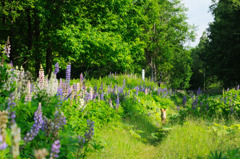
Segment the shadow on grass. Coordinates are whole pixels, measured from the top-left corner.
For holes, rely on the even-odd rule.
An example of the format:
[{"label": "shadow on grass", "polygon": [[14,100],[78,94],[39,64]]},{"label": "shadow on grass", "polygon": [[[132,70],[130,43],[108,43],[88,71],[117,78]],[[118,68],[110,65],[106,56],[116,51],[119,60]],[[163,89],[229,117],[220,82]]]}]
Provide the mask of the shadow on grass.
[{"label": "shadow on grass", "polygon": [[124,124],[129,126],[130,128],[129,130],[132,135],[138,138],[144,142],[155,146],[161,141],[168,135],[168,131],[167,130],[165,131],[162,126],[160,127],[156,125],[155,126],[149,117],[149,116],[142,114],[135,114],[122,120]]}]

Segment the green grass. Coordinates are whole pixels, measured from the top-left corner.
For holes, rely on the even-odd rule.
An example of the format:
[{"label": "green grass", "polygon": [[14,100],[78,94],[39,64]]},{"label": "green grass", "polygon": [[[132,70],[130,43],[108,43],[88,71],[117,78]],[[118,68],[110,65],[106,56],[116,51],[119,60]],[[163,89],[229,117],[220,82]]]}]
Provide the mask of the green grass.
[{"label": "green grass", "polygon": [[[168,134],[162,140],[156,139],[154,140],[151,136],[151,132],[156,132],[157,128],[152,125],[148,125],[148,122],[144,119],[134,118],[123,122],[126,122],[116,127],[110,126],[106,127],[101,131],[100,135],[104,148],[98,151],[92,152],[88,154],[87,158],[100,158],[98,159],[107,158],[119,159],[126,158],[156,159],[154,158],[173,159],[196,158],[200,156],[207,159],[211,152],[221,152],[221,151],[225,152],[231,149],[235,149],[240,147],[240,131],[232,133],[223,133],[222,134],[223,130],[213,131],[212,126],[213,128],[215,122],[210,122],[205,120],[195,119],[187,119],[183,125],[177,124],[172,126]],[[138,130],[143,130],[143,134],[139,133],[141,138],[135,136],[131,132],[131,130]],[[227,124],[226,121],[218,121],[219,124]],[[231,121],[231,124],[238,122],[239,121]]]},{"label": "green grass", "polygon": [[158,158],[158,149],[157,147],[145,142],[141,141],[141,139],[137,138],[132,135],[128,129],[118,127],[113,129],[114,128],[107,127],[102,131],[100,135],[102,138],[102,145],[103,143],[104,147],[102,150],[91,153],[90,152],[87,158],[92,159],[127,159],[134,158],[139,159],[146,158]]}]

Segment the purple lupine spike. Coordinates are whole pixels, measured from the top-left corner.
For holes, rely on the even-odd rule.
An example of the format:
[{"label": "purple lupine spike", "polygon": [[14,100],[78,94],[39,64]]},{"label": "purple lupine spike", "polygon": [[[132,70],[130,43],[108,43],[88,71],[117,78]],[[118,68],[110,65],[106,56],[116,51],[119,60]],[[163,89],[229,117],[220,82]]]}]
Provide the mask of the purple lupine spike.
[{"label": "purple lupine spike", "polygon": [[124,77],[123,83],[123,87],[125,87],[125,82],[126,82]]},{"label": "purple lupine spike", "polygon": [[71,74],[71,66],[70,62],[69,62],[66,69],[66,81],[69,85]]},{"label": "purple lupine spike", "polygon": [[237,94],[236,92],[234,99],[234,101],[236,101],[237,95]]},{"label": "purple lupine spike", "polygon": [[100,99],[104,101],[104,93],[102,91],[101,96],[101,98]]},{"label": "purple lupine spike", "polygon": [[136,96],[138,96],[139,87],[137,85],[135,88],[136,92]]},{"label": "purple lupine spike", "polygon": [[80,75],[80,82],[82,85],[84,78],[82,72]]},{"label": "purple lupine spike", "polygon": [[9,64],[10,64],[10,67],[13,67],[13,62],[11,60]]},{"label": "purple lupine spike", "polygon": [[55,122],[54,126],[55,125],[58,131],[59,128],[63,128],[64,125],[66,125],[66,118],[63,113],[64,112],[59,113],[61,112],[56,111],[54,115],[55,117],[55,121],[54,124]]},{"label": "purple lupine spike", "polygon": [[117,90],[117,83],[114,88],[114,92],[118,91]]},{"label": "purple lupine spike", "polygon": [[116,105],[116,109],[118,109],[120,103],[119,100],[119,96],[117,94]]},{"label": "purple lupine spike", "polygon": [[161,89],[162,88],[158,88],[158,95],[160,95]]},{"label": "purple lupine spike", "polygon": [[201,93],[201,91],[200,86],[197,91],[197,95],[200,95]]},{"label": "purple lupine spike", "polygon": [[88,143],[90,139],[91,141],[91,139],[94,134],[94,122],[89,120],[87,120],[87,123],[88,129],[85,133],[85,138],[87,141]]},{"label": "purple lupine spike", "polygon": [[119,94],[123,94],[123,87],[119,87],[118,90],[118,92]]},{"label": "purple lupine spike", "polygon": [[56,94],[61,102],[63,99],[63,90],[61,86],[59,86],[57,92],[57,94]]},{"label": "purple lupine spike", "polygon": [[9,117],[11,118],[11,124],[15,123],[15,117],[16,119],[15,111],[11,111],[11,109],[15,107],[16,105],[15,101],[14,100],[14,96],[12,93],[9,95],[8,104],[7,110],[10,110]]},{"label": "purple lupine spike", "polygon": [[3,143],[3,138],[1,134],[0,135],[0,150],[2,150],[6,149],[8,145],[4,142]]},{"label": "purple lupine spike", "polygon": [[186,96],[186,94],[183,98],[183,105],[185,106],[187,101]]},{"label": "purple lupine spike", "polygon": [[37,135],[39,131],[42,127],[43,123],[42,112],[41,104],[40,102],[37,110],[34,115],[34,121],[35,121],[30,131],[30,132],[27,133],[24,139],[27,142],[32,141],[36,135]]},{"label": "purple lupine spike", "polygon": [[59,65],[58,61],[55,65],[54,75],[55,74],[56,76],[59,71]]},{"label": "purple lupine spike", "polygon": [[227,97],[225,97],[224,102],[225,105],[227,102]]},{"label": "purple lupine spike", "polygon": [[60,151],[60,146],[61,148],[60,143],[60,142],[61,141],[58,140],[54,141],[54,143],[52,145],[50,157],[52,159],[57,158]]},{"label": "purple lupine spike", "polygon": [[237,86],[237,91],[239,91],[239,83]]},{"label": "purple lupine spike", "polygon": [[229,88],[227,88],[227,92],[229,92]]}]

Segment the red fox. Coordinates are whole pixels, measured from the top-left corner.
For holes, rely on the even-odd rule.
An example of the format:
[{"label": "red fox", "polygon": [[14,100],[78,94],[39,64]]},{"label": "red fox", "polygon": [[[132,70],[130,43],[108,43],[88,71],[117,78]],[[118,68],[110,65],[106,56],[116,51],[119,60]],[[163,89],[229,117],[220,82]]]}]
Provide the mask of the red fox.
[{"label": "red fox", "polygon": [[166,109],[161,109],[161,114],[162,124],[164,125],[166,122]]}]

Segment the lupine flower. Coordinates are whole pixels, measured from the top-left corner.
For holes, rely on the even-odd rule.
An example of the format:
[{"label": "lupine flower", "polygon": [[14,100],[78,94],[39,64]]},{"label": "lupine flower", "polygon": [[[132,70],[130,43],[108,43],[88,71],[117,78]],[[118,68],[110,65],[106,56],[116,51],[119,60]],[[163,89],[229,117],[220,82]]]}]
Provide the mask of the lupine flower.
[{"label": "lupine flower", "polygon": [[224,102],[225,105],[227,101],[227,97],[225,97]]},{"label": "lupine flower", "polygon": [[70,61],[68,65],[67,64],[66,73],[66,82],[69,83],[70,82],[71,70],[71,66]]},{"label": "lupine flower", "polygon": [[224,97],[221,98],[221,103],[223,103]]},{"label": "lupine flower", "polygon": [[81,72],[80,77],[80,84],[83,84],[83,79],[84,81],[83,75]]},{"label": "lupine flower", "polygon": [[227,88],[227,93],[229,90],[229,88]]},{"label": "lupine flower", "polygon": [[114,92],[117,93],[117,83],[114,88]]},{"label": "lupine flower", "polygon": [[123,87],[125,87],[125,79],[124,77],[123,83]]},{"label": "lupine flower", "polygon": [[239,85],[237,85],[237,91],[239,91]]},{"label": "lupine flower", "polygon": [[234,99],[234,101],[236,101],[237,95],[237,94],[236,92]]},{"label": "lupine flower", "polygon": [[139,87],[137,87],[139,86],[135,87],[136,92],[136,96],[138,96]]},{"label": "lupine flower", "polygon": [[27,86],[27,95],[25,97],[25,101],[31,101],[32,97],[31,92],[31,85],[30,81],[28,81]]},{"label": "lupine flower", "polygon": [[91,140],[91,139],[94,134],[94,122],[89,120],[87,120],[87,125],[89,129],[87,130],[85,134],[85,138],[87,141]]},{"label": "lupine flower", "polygon": [[44,88],[44,71],[42,65],[40,65],[39,74],[39,88],[42,89]]},{"label": "lupine flower", "polygon": [[8,145],[3,141],[3,138],[1,134],[0,135],[0,150],[2,150],[6,149]]},{"label": "lupine flower", "polygon": [[57,93],[56,96],[57,94],[59,101],[60,99],[60,103],[59,103],[60,105],[63,99],[63,90],[61,86],[59,86],[58,89]]},{"label": "lupine flower", "polygon": [[60,142],[61,141],[58,140],[54,141],[54,143],[52,145],[51,151],[50,158],[51,159],[57,158],[60,151],[61,150],[59,150],[61,146],[60,147]]},{"label": "lupine flower", "polygon": [[84,108],[84,100],[85,99],[81,98],[80,97],[79,102],[80,103],[78,109]]},{"label": "lupine flower", "polygon": [[9,116],[11,118],[11,122],[12,124],[15,123],[15,117],[16,119],[15,111],[12,111],[10,110],[16,106],[16,104],[14,100],[14,96],[12,93],[9,95],[8,104],[7,110],[10,111]]},{"label": "lupine flower", "polygon": [[59,65],[58,61],[55,65],[54,75],[55,74],[56,76],[59,71]]},{"label": "lupine flower", "polygon": [[36,159],[46,159],[46,155],[47,157],[49,153],[48,153],[47,149],[43,148],[43,149],[36,150],[34,151],[34,155]]},{"label": "lupine flower", "polygon": [[201,91],[200,86],[197,91],[197,95],[200,95],[201,93]]},{"label": "lupine flower", "polygon": [[123,94],[123,87],[119,87],[118,90],[118,92],[119,94]]},{"label": "lupine flower", "polygon": [[9,38],[8,38],[4,48],[4,54],[5,52],[7,56],[9,59],[10,55],[11,47]]},{"label": "lupine flower", "polygon": [[11,124],[11,134],[13,138],[12,147],[12,151],[13,157],[14,159],[18,157],[20,154],[19,147],[19,143],[21,139],[21,132],[20,128],[18,128],[16,123],[15,122],[12,126]]},{"label": "lupine flower", "polygon": [[6,132],[7,125],[8,119],[8,111],[3,110],[5,111],[0,111],[0,131],[1,129],[0,133],[2,134],[0,134],[2,137],[2,141],[5,142]]},{"label": "lupine flower", "polygon": [[111,97],[109,100],[109,104],[112,109],[113,107]]},{"label": "lupine flower", "polygon": [[90,100],[93,100],[93,90],[90,86]]},{"label": "lupine flower", "polygon": [[44,122],[42,128],[42,130],[46,132],[47,137],[49,137],[51,134],[53,138],[57,138],[58,136],[59,130],[63,128],[66,123],[66,118],[63,113],[64,112],[59,113],[61,112],[56,111],[54,115],[55,116],[53,120],[51,120],[47,118],[44,115],[44,120],[43,120]]},{"label": "lupine flower", "polygon": [[149,94],[148,93],[147,87],[145,90],[145,95]]},{"label": "lupine flower", "polygon": [[187,101],[186,96],[186,94],[183,98],[183,105],[185,106]]},{"label": "lupine flower", "polygon": [[161,89],[160,87],[158,90],[158,95],[160,95]]},{"label": "lupine flower", "polygon": [[62,87],[62,78],[60,78],[59,87]]},{"label": "lupine flower", "polygon": [[86,141],[85,140],[82,136],[78,136],[79,142],[81,146],[81,148],[83,148],[83,144],[84,145]]},{"label": "lupine flower", "polygon": [[101,96],[101,100],[104,100],[104,93],[102,91]]},{"label": "lupine flower", "polygon": [[116,109],[118,109],[120,103],[119,100],[119,96],[117,94],[116,105]]},{"label": "lupine flower", "polygon": [[32,141],[36,135],[37,135],[39,131],[42,127],[43,123],[42,112],[41,104],[40,102],[37,110],[34,115],[34,121],[35,121],[30,131],[30,132],[27,133],[24,139],[27,142]]}]

